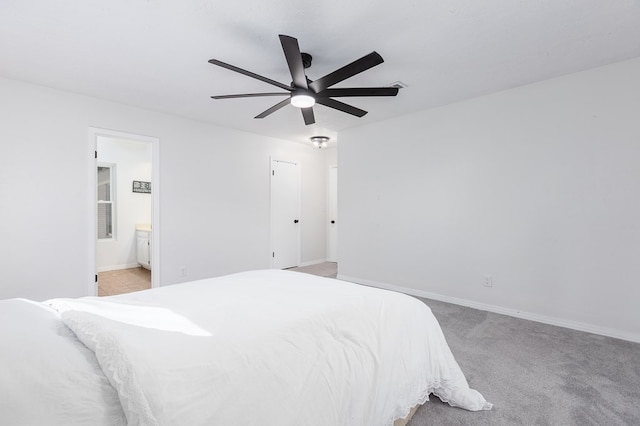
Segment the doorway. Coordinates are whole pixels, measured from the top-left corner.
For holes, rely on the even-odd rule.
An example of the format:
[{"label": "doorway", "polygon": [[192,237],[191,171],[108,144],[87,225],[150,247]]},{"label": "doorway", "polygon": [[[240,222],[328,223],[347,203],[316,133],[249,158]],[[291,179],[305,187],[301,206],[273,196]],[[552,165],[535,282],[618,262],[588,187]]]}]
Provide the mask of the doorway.
[{"label": "doorway", "polygon": [[299,164],[294,162],[271,159],[271,166],[271,267],[277,269],[283,269],[300,266],[300,198],[299,183],[300,179]]},{"label": "doorway", "polygon": [[[90,229],[94,230],[91,237],[89,266],[90,274],[89,295],[107,296],[159,286],[159,200],[158,139],[127,133],[93,128],[89,128],[91,155],[91,210]],[[145,250],[141,250],[141,241],[145,242]]]}]

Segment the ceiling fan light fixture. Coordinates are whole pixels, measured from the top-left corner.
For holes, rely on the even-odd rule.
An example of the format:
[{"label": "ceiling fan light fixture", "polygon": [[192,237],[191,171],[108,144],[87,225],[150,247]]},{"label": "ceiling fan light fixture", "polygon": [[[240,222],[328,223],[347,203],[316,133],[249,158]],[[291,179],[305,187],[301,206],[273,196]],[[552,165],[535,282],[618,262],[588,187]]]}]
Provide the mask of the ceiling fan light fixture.
[{"label": "ceiling fan light fixture", "polygon": [[325,148],[328,146],[328,142],[331,138],[324,136],[315,136],[310,138],[311,142],[313,143],[315,147],[321,149],[321,148]]},{"label": "ceiling fan light fixture", "polygon": [[294,93],[291,97],[291,104],[296,107],[301,108],[309,108],[315,106],[315,98],[306,93]]},{"label": "ceiling fan light fixture", "polygon": [[324,76],[314,80],[308,78],[305,71],[311,64],[312,59],[311,55],[300,51],[300,47],[297,39],[280,33],[279,38],[292,80],[290,84],[282,83],[216,59],[209,59],[209,63],[266,83],[284,90],[285,92],[251,93],[210,96],[214,99],[248,98],[274,96],[288,96],[253,118],[262,119],[287,106],[291,105],[300,109],[305,125],[315,124],[315,115],[312,107],[317,103],[329,108],[357,117],[363,117],[368,112],[333,98],[351,97],[396,96],[400,87],[407,87],[401,82],[395,82],[392,86],[376,87],[332,87],[337,84],[384,62],[382,56],[374,51]]}]

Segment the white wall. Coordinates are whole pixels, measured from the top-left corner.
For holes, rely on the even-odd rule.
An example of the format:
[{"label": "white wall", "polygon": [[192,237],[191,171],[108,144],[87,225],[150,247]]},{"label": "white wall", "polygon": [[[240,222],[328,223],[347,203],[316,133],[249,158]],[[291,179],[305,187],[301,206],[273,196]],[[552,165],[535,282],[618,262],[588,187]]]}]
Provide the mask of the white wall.
[{"label": "white wall", "polygon": [[328,168],[328,167],[337,165],[337,145],[331,147],[322,149],[324,153],[325,157],[325,167]]},{"label": "white wall", "polygon": [[115,164],[115,176],[116,182],[114,190],[115,206],[115,231],[114,238],[98,240],[96,247],[96,263],[98,272],[137,266],[137,245],[135,228],[136,224],[151,224],[151,194],[143,193],[133,193],[132,188],[132,181],[139,181],[152,182],[151,159],[151,144],[135,141],[98,136],[97,141],[98,163],[104,163]]},{"label": "white wall", "polygon": [[[94,231],[89,229],[90,189],[87,182],[92,152],[88,136],[89,126],[160,138],[160,273],[162,285],[269,266],[269,156],[293,158],[301,162],[302,196],[302,262],[325,257],[325,210],[318,211],[313,191],[325,198],[326,178],[322,153],[310,146],[259,136],[84,96],[0,78],[0,244],[0,298],[25,297],[40,300],[52,297],[72,297],[86,295],[90,277],[87,271],[89,262],[88,243]],[[180,277],[179,273],[182,266],[187,267],[188,277]]]},{"label": "white wall", "polygon": [[[417,295],[427,296],[622,338],[640,341],[640,124],[640,58],[398,118],[341,132],[339,150],[340,277],[380,286],[394,286]],[[483,287],[483,275],[493,275],[493,288]]]}]

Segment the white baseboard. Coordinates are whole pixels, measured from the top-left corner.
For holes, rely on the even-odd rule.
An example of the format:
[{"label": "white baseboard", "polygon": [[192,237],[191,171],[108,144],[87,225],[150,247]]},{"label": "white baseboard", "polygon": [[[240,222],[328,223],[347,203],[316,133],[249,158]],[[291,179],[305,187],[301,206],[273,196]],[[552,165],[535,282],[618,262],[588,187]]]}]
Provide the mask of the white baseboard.
[{"label": "white baseboard", "polygon": [[117,265],[98,267],[96,272],[106,272],[110,271],[127,269],[139,267],[141,265],[140,264],[136,262],[136,263]]},{"label": "white baseboard", "polygon": [[390,290],[424,298],[431,299],[472,308],[542,323],[571,329],[629,341],[637,343],[640,343],[640,335],[617,330],[574,321],[566,319],[553,317],[487,304],[438,294],[369,280],[338,274],[337,279],[379,288]]},{"label": "white baseboard", "polygon": [[298,266],[300,267],[309,266],[326,262],[328,261],[325,259],[319,259],[317,260],[310,261],[304,262],[300,262],[302,263]]}]

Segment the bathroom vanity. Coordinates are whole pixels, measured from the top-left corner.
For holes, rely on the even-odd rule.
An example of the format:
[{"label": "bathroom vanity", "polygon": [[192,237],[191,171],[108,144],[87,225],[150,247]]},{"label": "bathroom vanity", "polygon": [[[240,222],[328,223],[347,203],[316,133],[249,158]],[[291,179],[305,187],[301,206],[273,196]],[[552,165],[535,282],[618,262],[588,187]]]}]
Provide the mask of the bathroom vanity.
[{"label": "bathroom vanity", "polygon": [[137,224],[136,227],[137,255],[137,262],[143,267],[150,270],[151,268],[151,237],[152,239],[151,224]]}]

